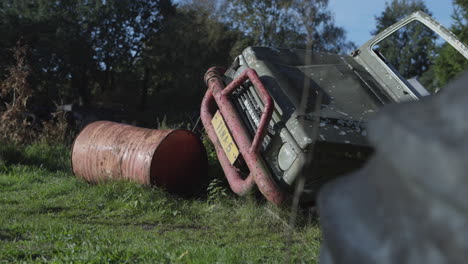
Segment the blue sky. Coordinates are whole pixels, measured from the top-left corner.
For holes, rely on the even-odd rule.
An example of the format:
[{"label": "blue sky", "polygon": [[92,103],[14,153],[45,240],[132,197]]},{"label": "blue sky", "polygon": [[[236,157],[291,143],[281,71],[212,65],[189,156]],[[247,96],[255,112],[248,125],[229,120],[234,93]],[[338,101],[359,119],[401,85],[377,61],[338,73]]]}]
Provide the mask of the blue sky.
[{"label": "blue sky", "polygon": [[[357,1],[347,0],[329,0],[329,8],[334,14],[335,20],[335,24],[344,28],[347,32],[348,39],[354,42],[358,47],[371,38],[370,32],[375,29],[375,16],[379,15],[385,8],[386,0],[361,0]],[[453,9],[452,0],[425,0],[426,5],[431,12],[434,18],[447,28],[450,27],[452,21],[451,16]]]}]

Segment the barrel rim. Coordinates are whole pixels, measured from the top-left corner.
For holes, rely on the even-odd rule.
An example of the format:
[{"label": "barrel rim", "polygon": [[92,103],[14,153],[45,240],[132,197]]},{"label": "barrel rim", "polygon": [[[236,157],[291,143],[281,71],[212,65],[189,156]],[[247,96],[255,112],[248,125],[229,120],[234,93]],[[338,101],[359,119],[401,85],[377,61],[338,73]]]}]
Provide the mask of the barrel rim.
[{"label": "barrel rim", "polygon": [[[204,153],[204,158],[208,161],[207,153],[205,148],[202,142],[201,138],[191,131],[187,129],[169,129],[170,132],[165,135],[161,140],[161,141],[160,145],[164,143],[165,139],[166,141],[169,136],[171,136],[176,133],[185,133],[196,139],[199,148],[202,149],[202,153]],[[155,157],[156,153],[159,149],[159,146],[153,150],[151,154],[151,160],[150,165],[148,169],[148,175],[151,175],[151,172],[153,161]]]},{"label": "barrel rim", "polygon": [[[192,131],[187,129],[173,129],[168,133],[167,133],[161,141],[160,145],[156,148],[154,150],[152,153],[151,160],[149,168],[148,175],[152,175],[151,171],[153,167],[153,162],[157,153],[156,152],[161,149],[160,148],[161,144],[164,144],[168,139],[168,137],[176,136],[175,133],[180,134],[180,133],[184,133],[190,137],[194,141],[195,141],[197,146],[200,151],[201,158],[200,156],[200,158],[205,165],[204,171],[207,180],[208,178],[209,162],[208,158],[208,154],[203,142],[202,138],[196,134]],[[149,184],[152,185],[151,181]]]}]

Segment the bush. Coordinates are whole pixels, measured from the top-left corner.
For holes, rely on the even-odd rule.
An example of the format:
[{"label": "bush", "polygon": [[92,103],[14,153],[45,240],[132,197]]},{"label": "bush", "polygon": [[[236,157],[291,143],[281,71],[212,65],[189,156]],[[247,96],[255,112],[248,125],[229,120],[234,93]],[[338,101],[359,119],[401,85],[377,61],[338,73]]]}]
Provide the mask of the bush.
[{"label": "bush", "polygon": [[31,124],[27,114],[28,106],[28,102],[32,95],[32,90],[30,89],[28,79],[30,75],[30,68],[26,60],[28,47],[20,42],[18,42],[16,47],[13,49],[14,57],[17,63],[8,69],[8,76],[0,86],[0,99],[4,102],[4,105],[0,105],[0,139],[17,143],[21,143],[31,141],[34,136],[34,132],[31,128]]},{"label": "bush", "polygon": [[[11,142],[18,144],[31,143],[38,140],[44,140],[50,142],[71,142],[75,134],[69,128],[65,112],[50,113],[50,119],[42,120],[34,113],[31,99],[36,95],[30,84],[29,78],[31,74],[31,68],[27,60],[29,48],[19,40],[16,47],[12,49],[13,54],[16,64],[8,68],[8,74],[6,78],[0,85],[0,101],[4,102],[0,107],[0,141]],[[36,102],[36,105],[41,104]]]}]

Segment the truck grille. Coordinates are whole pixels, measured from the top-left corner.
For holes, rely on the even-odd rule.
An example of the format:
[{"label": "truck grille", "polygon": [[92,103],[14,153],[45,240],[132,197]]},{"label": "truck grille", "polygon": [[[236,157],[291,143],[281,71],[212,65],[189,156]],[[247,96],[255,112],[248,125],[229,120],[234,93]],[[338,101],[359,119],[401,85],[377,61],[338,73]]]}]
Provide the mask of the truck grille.
[{"label": "truck grille", "polygon": [[[251,88],[246,88],[241,86],[232,94],[232,98],[235,106],[246,127],[252,140],[257,130],[263,109],[263,105],[259,104],[252,93]],[[262,143],[262,151],[266,150],[271,141],[271,136],[268,134],[273,130],[270,126],[267,130],[267,134],[264,139]]]}]

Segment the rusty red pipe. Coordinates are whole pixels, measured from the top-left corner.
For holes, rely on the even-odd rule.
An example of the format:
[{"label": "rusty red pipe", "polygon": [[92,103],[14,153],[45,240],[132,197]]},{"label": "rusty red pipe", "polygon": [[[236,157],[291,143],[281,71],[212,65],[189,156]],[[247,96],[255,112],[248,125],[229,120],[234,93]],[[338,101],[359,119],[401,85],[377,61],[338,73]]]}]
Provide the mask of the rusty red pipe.
[{"label": "rusty red pipe", "polygon": [[239,176],[236,168],[231,165],[223,149],[222,148],[214,128],[211,123],[211,121],[213,118],[213,112],[215,111],[213,94],[211,92],[207,92],[204,97],[201,108],[201,118],[206,131],[215,148],[217,155],[219,161],[222,167],[226,177],[228,181],[233,192],[239,195],[243,195],[249,192],[255,184],[252,176],[249,175],[245,180],[240,177]]},{"label": "rusty red pipe", "polygon": [[[262,141],[265,135],[267,126],[271,118],[274,106],[273,101],[260,80],[256,72],[252,69],[247,69],[237,78],[225,88],[221,76],[224,71],[219,68],[214,67],[209,69],[205,75],[205,80],[208,86],[208,89],[202,102],[201,111],[201,118],[204,125],[211,140],[215,146],[221,165],[225,173],[232,190],[239,195],[243,195],[251,190],[256,184],[264,196],[270,201],[279,205],[285,200],[285,196],[274,181],[259,154],[259,149]],[[252,142],[247,132],[241,121],[233,104],[229,99],[229,95],[248,79],[250,80],[259,93],[264,104],[264,109],[259,124],[259,126]],[[218,107],[250,171],[249,175],[246,179],[242,179],[238,168],[230,164],[220,144],[211,122],[211,120]]]}]

